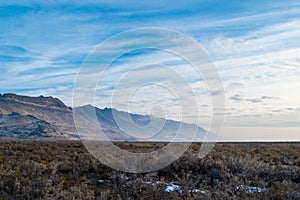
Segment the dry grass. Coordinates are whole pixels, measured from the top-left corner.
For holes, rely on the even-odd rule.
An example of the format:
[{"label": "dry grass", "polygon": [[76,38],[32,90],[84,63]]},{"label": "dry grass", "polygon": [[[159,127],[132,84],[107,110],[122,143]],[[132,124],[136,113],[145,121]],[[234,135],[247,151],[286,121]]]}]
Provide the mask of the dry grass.
[{"label": "dry grass", "polygon": [[[92,157],[80,142],[70,141],[16,141],[0,140],[0,199],[242,199],[300,199],[300,143],[220,143],[203,159],[198,158],[196,154],[201,144],[193,144],[183,156],[171,165],[158,171],[146,174],[134,174],[124,173],[108,168]],[[135,152],[150,152],[167,144],[161,143],[116,143],[120,147]],[[164,190],[172,182],[181,188],[170,193]],[[194,189],[200,189],[196,192],[190,191]]]}]

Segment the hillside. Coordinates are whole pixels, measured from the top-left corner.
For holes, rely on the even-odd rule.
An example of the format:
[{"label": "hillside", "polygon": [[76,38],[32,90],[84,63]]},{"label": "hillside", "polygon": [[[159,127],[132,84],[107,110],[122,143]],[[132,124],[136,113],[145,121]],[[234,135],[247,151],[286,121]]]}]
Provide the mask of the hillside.
[{"label": "hillside", "polygon": [[[135,140],[147,141],[151,140],[158,141],[172,141],[179,131],[178,137],[174,139],[180,141],[196,139],[198,141],[202,140],[207,132],[203,129],[195,125],[172,120],[168,120],[147,115],[134,114],[110,108],[99,109],[99,108],[89,105],[74,108],[68,107],[58,98],[41,96],[37,97],[31,97],[14,94],[0,94],[0,137],[8,137],[28,139],[35,138],[62,139],[78,139],[77,130],[80,130],[80,138],[85,139],[97,139],[102,140],[106,138],[113,140],[124,140],[137,141]],[[73,112],[76,117],[76,129],[73,117]]]}]

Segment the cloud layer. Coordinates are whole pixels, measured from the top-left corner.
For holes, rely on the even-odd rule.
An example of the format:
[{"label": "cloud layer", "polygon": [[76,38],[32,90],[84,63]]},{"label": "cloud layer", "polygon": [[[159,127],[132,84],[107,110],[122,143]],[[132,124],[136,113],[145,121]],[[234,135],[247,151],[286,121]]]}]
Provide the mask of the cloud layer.
[{"label": "cloud layer", "polygon": [[[0,77],[1,93],[11,92],[29,95],[52,95],[60,98],[69,105],[72,105],[72,95],[75,78],[81,64],[94,47],[111,36],[129,29],[145,27],[160,27],[173,29],[181,32],[193,38],[203,47],[213,60],[219,72],[224,84],[226,99],[226,127],[300,127],[299,105],[300,99],[300,39],[300,4],[297,0],[284,3],[280,1],[249,3],[245,2],[201,1],[184,1],[128,2],[86,1],[88,2],[69,4],[67,0],[59,3],[32,1],[24,3],[20,1],[5,1],[0,3]],[[116,81],[132,67],[143,66],[152,66],[134,72],[137,78],[127,84],[134,84],[154,74],[158,80],[160,75],[165,77],[163,68],[154,66],[163,66],[180,72],[193,89],[202,113],[199,124],[208,127],[212,108],[210,95],[218,95],[218,91],[209,91],[202,77],[196,76],[190,65],[177,56],[168,54],[164,52],[144,50],[130,53],[117,60],[106,73],[106,77],[97,87],[97,97],[96,101],[100,107],[110,106],[110,101]],[[150,87],[139,93],[141,101],[131,108],[136,112],[145,113],[148,104],[153,94],[162,97],[166,91]],[[180,119],[176,98],[169,95],[166,102],[170,107],[168,117],[175,119]],[[199,117],[193,114],[194,107],[185,107],[190,113],[189,122],[196,123]],[[128,41],[124,40],[115,45],[115,49]],[[124,109],[125,102],[119,102],[120,109]],[[179,83],[173,82],[173,86],[180,88]],[[138,103],[138,96],[134,96],[133,101]]]}]

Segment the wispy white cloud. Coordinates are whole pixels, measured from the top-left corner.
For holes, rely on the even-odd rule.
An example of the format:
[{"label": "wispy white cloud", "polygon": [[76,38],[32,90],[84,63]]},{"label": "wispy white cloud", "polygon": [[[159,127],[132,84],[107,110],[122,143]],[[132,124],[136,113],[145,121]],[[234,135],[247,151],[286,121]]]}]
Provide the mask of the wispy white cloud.
[{"label": "wispy white cloud", "polygon": [[[0,83],[2,92],[14,92],[33,95],[51,95],[59,97],[69,105],[72,104],[73,85],[79,68],[84,59],[95,46],[114,34],[133,28],[148,26],[154,26],[174,29],[182,32],[194,38],[202,45],[213,60],[219,71],[225,88],[227,109],[227,123],[231,126],[255,126],[259,121],[260,125],[277,126],[298,126],[300,122],[298,113],[300,80],[300,17],[299,13],[300,5],[298,1],[292,1],[284,3],[278,1],[254,3],[238,2],[232,2],[202,1],[142,2],[130,3],[126,1],[115,4],[105,1],[96,2],[92,1],[71,4],[66,1],[58,3],[51,1],[43,2],[33,1],[27,2],[19,1],[1,2],[0,11],[0,44]],[[215,95],[219,92],[213,89],[210,94],[202,77],[198,76],[189,65],[176,55],[170,55],[166,52],[152,51],[142,51],[138,54],[130,53],[111,65],[111,68],[107,70],[97,91],[100,96],[96,100],[103,107],[109,105],[112,90],[117,82],[132,66],[161,65],[177,72],[185,79],[192,88],[202,112],[203,123],[208,124],[212,109],[210,95]],[[124,86],[128,86],[141,83],[145,79],[161,80],[166,76],[165,83],[169,72],[153,67],[132,72],[135,78],[130,78]],[[107,47],[107,53],[111,53],[136,42],[124,39],[117,44]],[[140,98],[143,106],[156,90],[152,88],[135,97],[135,103]],[[186,106],[190,113],[189,117],[190,123],[200,116],[193,115],[193,106]],[[177,108],[170,107],[170,117],[177,118]],[[178,82],[169,79],[173,87],[182,90]],[[137,41],[143,40],[146,45],[147,39],[136,37]],[[175,104],[170,96],[169,105]],[[164,97],[162,90],[157,96]],[[141,104],[136,103],[135,112]],[[86,80],[92,78],[87,73]],[[197,57],[195,55],[190,52],[190,56]],[[118,103],[124,106],[124,101]],[[147,112],[141,108],[140,112]]]}]

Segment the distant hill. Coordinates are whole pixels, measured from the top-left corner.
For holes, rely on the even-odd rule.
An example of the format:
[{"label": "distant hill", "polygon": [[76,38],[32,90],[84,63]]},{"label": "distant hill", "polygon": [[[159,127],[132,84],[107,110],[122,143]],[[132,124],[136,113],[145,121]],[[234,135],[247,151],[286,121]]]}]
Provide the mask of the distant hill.
[{"label": "distant hill", "polygon": [[[170,141],[174,139],[174,141],[190,141],[194,140],[201,141],[203,140],[207,132],[206,130],[193,124],[189,124],[177,121],[164,119],[146,115],[134,114],[110,108],[99,109],[90,105],[74,108],[74,112],[79,116],[77,127],[90,127],[86,134],[80,136],[83,138],[92,138],[99,133],[98,132],[99,128],[95,126],[96,123],[95,118],[99,122],[102,132],[111,139],[118,140],[122,139],[123,140],[160,141]],[[176,133],[179,136],[176,138]]]},{"label": "distant hill", "polygon": [[131,141],[140,140],[156,140],[167,141],[172,140],[179,130],[180,134],[176,140],[202,140],[207,132],[203,129],[195,125],[183,123],[177,121],[158,118],[151,116],[128,113],[111,108],[100,109],[90,105],[79,107],[73,109],[67,106],[57,98],[40,96],[38,97],[31,97],[12,94],[0,95],[0,137],[9,137],[27,139],[41,138],[56,139],[78,139],[78,137],[73,118],[73,113],[75,113],[76,119],[76,127],[84,133],[79,136],[83,139],[103,139],[100,133],[104,133],[105,137],[114,140],[127,140]]},{"label": "distant hill", "polygon": [[[56,98],[39,96],[40,97],[32,97],[24,96],[13,94],[5,94],[0,96],[0,113],[4,117],[8,117],[7,120],[2,122],[2,126],[0,128],[0,135],[3,135],[4,132],[9,133],[2,128],[4,127],[8,128],[10,124],[16,124],[16,117],[9,117],[11,113],[17,113],[20,115],[17,119],[21,119],[27,121],[27,125],[31,119],[32,123],[34,123],[38,120],[42,122],[48,123],[51,127],[48,131],[44,131],[49,135],[46,136],[55,138],[68,139],[74,138],[74,134],[76,131],[73,119],[72,108],[66,106],[63,102]],[[22,138],[27,138],[24,134],[29,127],[24,124],[23,131],[21,131],[22,127],[20,123],[18,129],[14,130],[14,134],[18,134],[17,130],[23,135]],[[35,119],[28,117],[30,116],[34,117]],[[42,134],[41,132],[36,135]]]}]

